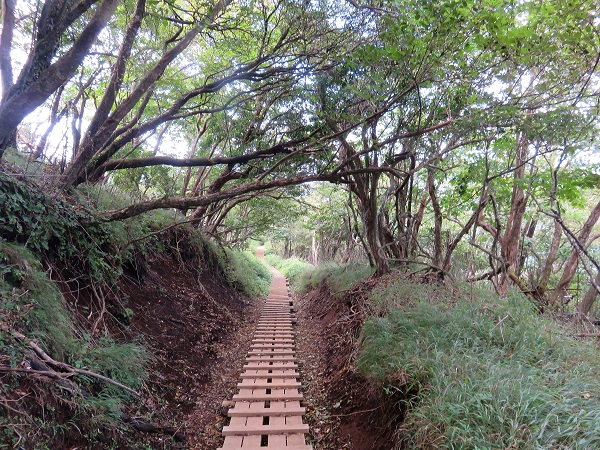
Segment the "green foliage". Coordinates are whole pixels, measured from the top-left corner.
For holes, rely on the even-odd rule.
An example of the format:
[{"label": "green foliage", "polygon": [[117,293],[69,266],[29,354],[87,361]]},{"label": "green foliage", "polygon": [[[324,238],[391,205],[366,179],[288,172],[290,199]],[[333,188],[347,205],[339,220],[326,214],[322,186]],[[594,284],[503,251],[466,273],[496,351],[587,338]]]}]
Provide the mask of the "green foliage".
[{"label": "green foliage", "polygon": [[1,270],[0,287],[2,296],[0,308],[4,313],[2,319],[7,320],[10,314],[22,321],[30,331],[30,336],[41,339],[46,345],[48,352],[58,359],[63,359],[76,350],[76,345],[72,322],[68,311],[63,303],[62,296],[56,285],[49,280],[39,261],[31,251],[18,244],[0,243],[0,264]]},{"label": "green foliage", "polygon": [[600,367],[600,358],[596,350],[584,343],[563,336],[554,324],[538,316],[526,300],[516,293],[501,301],[488,292],[458,292],[461,298],[471,294],[471,301],[460,301],[452,306],[449,298],[425,286],[399,281],[377,291],[374,295],[387,314],[383,317],[368,319],[362,331],[362,349],[358,364],[364,373],[378,381],[386,393],[403,394],[398,409],[410,408],[398,434],[408,448],[440,448],[517,449],[563,448],[578,449],[597,448],[600,444],[600,382],[596,375]]},{"label": "green foliage", "polygon": [[92,279],[106,278],[110,279],[117,275],[114,271],[120,264],[114,264],[115,249],[111,245],[111,232],[114,226],[102,224],[94,220],[91,212],[76,208],[60,199],[49,196],[40,188],[16,179],[0,172],[0,203],[3,207],[0,211],[0,237],[6,240],[19,242],[39,254],[43,253],[65,266],[76,274],[84,275]]},{"label": "green foliage", "polygon": [[269,254],[264,257],[268,262],[281,272],[288,280],[294,291],[298,291],[300,278],[303,272],[312,266],[304,261],[294,257],[286,259],[274,254]]},{"label": "green foliage", "polygon": [[234,287],[252,298],[261,297],[266,297],[269,291],[272,276],[266,265],[257,259],[252,253],[245,251],[240,251],[225,249],[226,260],[223,263],[224,272],[229,283]]},{"label": "green foliage", "polygon": [[374,273],[374,269],[366,265],[355,264],[343,265],[335,263],[326,263],[315,266],[309,266],[301,275],[298,282],[298,291],[302,293],[313,287],[325,282],[329,285],[330,290],[335,294],[339,292],[348,290],[356,283],[369,277]]},{"label": "green foliage", "polygon": [[[32,251],[19,244],[0,243],[0,323],[3,329],[17,329],[31,339],[37,339],[42,347],[54,359],[68,363],[75,367],[104,375],[135,389],[139,389],[147,374],[148,355],[142,346],[135,344],[121,344],[108,335],[93,340],[87,333],[78,330],[58,288],[46,275],[38,258]],[[53,385],[46,394],[52,397],[44,407],[44,420],[41,424],[36,417],[24,414],[25,426],[30,430],[38,448],[53,448],[53,442],[43,443],[51,436],[56,437],[74,427],[91,436],[95,435],[100,427],[114,425],[120,419],[120,407],[124,400],[129,399],[129,394],[121,389],[88,376],[78,375],[69,379],[76,384],[83,394],[66,392],[52,394]],[[15,366],[25,364],[31,357],[24,344],[3,331],[0,335],[0,363]],[[11,420],[10,416],[0,416],[0,428],[4,428]],[[67,400],[62,411],[56,404],[56,396]],[[64,424],[65,416],[70,417],[69,422]],[[13,436],[1,436],[8,441]]]}]

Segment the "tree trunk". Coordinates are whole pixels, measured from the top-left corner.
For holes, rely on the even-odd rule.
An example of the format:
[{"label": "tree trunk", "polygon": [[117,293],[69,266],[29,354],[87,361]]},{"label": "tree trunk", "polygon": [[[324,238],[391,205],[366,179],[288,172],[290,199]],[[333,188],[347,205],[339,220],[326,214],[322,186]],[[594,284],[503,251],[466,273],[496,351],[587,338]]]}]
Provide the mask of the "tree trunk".
[{"label": "tree trunk", "polygon": [[[561,278],[554,291],[549,301],[549,304],[555,306],[562,301],[572,281],[575,274],[578,262],[578,250],[574,248],[565,267]],[[585,248],[590,235],[595,225],[600,217],[600,202],[597,204],[590,214],[579,234],[578,239],[579,243]]]},{"label": "tree trunk", "polygon": [[51,133],[58,122],[62,117],[64,113],[58,114],[58,110],[60,103],[61,96],[65,86],[63,84],[57,91],[55,95],[51,109],[50,116],[50,123],[46,130],[40,138],[37,143],[35,149],[31,155],[31,159],[37,159],[41,158],[44,153],[48,137]]},{"label": "tree trunk", "polygon": [[0,35],[0,75],[2,86],[3,95],[0,101],[1,104],[13,85],[13,74],[12,67],[11,50],[13,38],[13,34],[15,25],[15,14],[16,0],[2,0],[2,31]]},{"label": "tree trunk", "polygon": [[[522,223],[526,207],[526,201],[522,181],[525,174],[525,162],[527,158],[529,147],[527,139],[523,133],[517,136],[515,168],[513,175],[513,186],[509,216],[507,220],[501,247],[501,257],[506,267],[513,267],[516,274],[519,261],[519,255]],[[508,273],[504,272],[500,277],[499,288],[500,292],[505,294],[507,292],[509,285],[508,281],[510,278]]]},{"label": "tree trunk", "polygon": [[552,273],[554,262],[556,261],[562,235],[562,228],[556,219],[554,222],[554,231],[552,240],[548,252],[536,289],[538,295],[541,299],[545,296],[548,282]]},{"label": "tree trunk", "polygon": [[421,224],[423,220],[425,210],[427,206],[429,200],[429,196],[426,192],[421,199],[417,213],[415,217],[411,222],[411,226],[407,227],[407,232],[409,239],[407,245],[407,252],[406,256],[410,258],[416,258],[417,254],[418,240],[418,236]]},{"label": "tree trunk", "polygon": [[595,301],[599,293],[600,285],[600,270],[592,282],[590,287],[586,293],[581,303],[578,308],[578,312],[582,315],[587,316],[590,312]]},{"label": "tree trunk", "polygon": [[442,211],[437,197],[436,188],[434,182],[434,172],[432,168],[429,168],[427,175],[427,187],[434,212],[434,244],[433,249],[432,266],[441,270],[442,254]]},{"label": "tree trunk", "polygon": [[370,202],[361,209],[361,214],[363,218],[363,227],[367,243],[370,249],[372,254],[377,276],[380,276],[389,273],[390,270],[388,260],[382,253],[382,247],[379,240],[378,224],[376,208],[376,204]]},{"label": "tree trunk", "polygon": [[[141,101],[141,106],[138,110],[138,121],[143,111],[156,82],[162,77],[165,71],[174,60],[192,43],[195,38],[205,27],[209,26],[230,2],[221,0],[214,7],[210,16],[206,17],[204,21],[191,29],[169,50],[165,52],[153,67],[142,78],[125,99],[108,114],[106,107],[113,104],[116,92],[111,91],[105,103],[103,113],[95,123],[95,130],[91,130],[84,138],[77,156],[71,163],[63,177],[63,183],[67,187],[86,181],[88,173],[92,173],[97,169],[118,151],[119,147],[107,146],[110,140],[114,140],[115,136],[125,132],[135,124],[118,131],[119,124]],[[123,56],[128,57],[130,49],[127,49],[128,41],[124,41],[122,47]],[[110,81],[116,86],[120,85],[122,74],[118,74]],[[143,9],[144,0],[138,0],[136,11]],[[130,24],[132,34],[137,31],[133,20]],[[180,107],[187,101],[179,98]],[[92,177],[99,178],[102,174],[95,173]],[[171,118],[164,118],[163,123]],[[171,111],[175,115],[176,110]]]},{"label": "tree trunk", "polygon": [[[31,56],[18,81],[3,99],[0,105],[0,158],[15,134],[18,126],[26,116],[42,104],[53,93],[62,85],[71,78],[89,52],[98,35],[102,31],[113,14],[120,0],[105,0],[98,8],[70,49],[41,73],[33,73],[28,66],[36,58],[35,54]],[[40,58],[55,56],[51,48]],[[37,38],[37,45],[43,46],[45,35]],[[88,6],[94,2],[80,2]],[[49,33],[54,32],[49,24],[50,29]]]}]

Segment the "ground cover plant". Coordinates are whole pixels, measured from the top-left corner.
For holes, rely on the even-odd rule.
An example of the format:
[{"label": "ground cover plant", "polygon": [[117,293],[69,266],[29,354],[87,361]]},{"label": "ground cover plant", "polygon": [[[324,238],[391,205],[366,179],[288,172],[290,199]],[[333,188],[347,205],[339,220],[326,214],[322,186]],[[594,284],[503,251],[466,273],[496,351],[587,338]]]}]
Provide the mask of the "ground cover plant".
[{"label": "ground cover plant", "polygon": [[[36,449],[55,448],[63,443],[66,436],[74,433],[92,442],[109,427],[120,421],[122,405],[135,399],[131,392],[140,389],[147,376],[148,353],[144,347],[134,343],[119,342],[107,334],[94,337],[74,320],[73,311],[66,305],[59,289],[48,277],[37,256],[21,245],[0,242],[0,353],[2,400],[8,413],[0,416],[0,448],[16,448],[34,443]],[[125,386],[128,390],[102,380],[92,374],[100,374]],[[41,349],[55,361],[48,362],[37,348]],[[71,374],[61,380],[58,373],[62,371]],[[27,379],[26,373],[33,373],[33,379]],[[17,377],[9,376],[12,372],[22,375]],[[53,374],[57,380],[51,382]]]},{"label": "ground cover plant", "polygon": [[331,292],[339,294],[351,288],[353,284],[366,279],[374,273],[374,269],[368,265],[356,264],[351,264],[347,265],[335,263],[326,263],[315,266],[309,266],[301,274],[298,281],[298,292],[305,293],[311,288],[316,286],[323,282],[327,282],[330,288]]},{"label": "ground cover plant", "polygon": [[434,448],[523,449],[587,449],[600,447],[600,381],[597,376],[600,369],[600,355],[595,347],[570,337],[552,321],[538,315],[534,307],[522,294],[514,292],[502,299],[489,291],[465,287],[457,288],[452,295],[440,287],[415,283],[402,279],[379,286],[371,296],[379,317],[372,317],[366,321],[361,333],[361,349],[358,365],[363,373],[377,382],[382,390],[396,401],[397,413],[406,412],[404,422],[396,432],[396,448],[430,449]]},{"label": "ground cover plant", "polygon": [[272,276],[267,267],[260,261],[251,252],[226,249],[225,253],[227,260],[223,261],[225,268],[225,273],[232,286],[235,287],[250,297],[264,297],[268,294]]}]

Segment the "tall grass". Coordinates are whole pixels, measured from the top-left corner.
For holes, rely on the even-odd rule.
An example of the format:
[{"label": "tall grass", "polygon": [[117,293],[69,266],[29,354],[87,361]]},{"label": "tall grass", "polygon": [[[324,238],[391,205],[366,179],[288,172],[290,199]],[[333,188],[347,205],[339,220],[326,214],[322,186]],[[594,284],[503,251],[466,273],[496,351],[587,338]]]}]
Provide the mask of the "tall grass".
[{"label": "tall grass", "polygon": [[269,291],[272,276],[267,266],[249,251],[241,251],[226,249],[225,253],[226,258],[221,261],[227,279],[232,286],[243,292],[250,297],[266,297]]},{"label": "tall grass", "polygon": [[403,394],[397,405],[399,410],[408,407],[408,412],[398,433],[397,448],[428,449],[436,448],[459,449],[600,449],[600,357],[597,350],[586,344],[567,337],[550,321],[538,316],[529,303],[517,292],[505,299],[494,298],[488,291],[480,291],[469,301],[459,299],[453,307],[445,293],[432,292],[432,287],[398,281],[376,291],[373,295],[383,317],[368,319],[362,330],[362,349],[358,364],[363,373],[379,382],[386,392]]},{"label": "tall grass", "polygon": [[352,285],[371,276],[374,272],[373,268],[366,265],[353,264],[347,265],[342,265],[332,262],[309,267],[301,273],[298,282],[298,291],[302,293],[306,292],[311,288],[316,286],[323,282],[327,282],[331,291],[335,294],[350,289]]}]

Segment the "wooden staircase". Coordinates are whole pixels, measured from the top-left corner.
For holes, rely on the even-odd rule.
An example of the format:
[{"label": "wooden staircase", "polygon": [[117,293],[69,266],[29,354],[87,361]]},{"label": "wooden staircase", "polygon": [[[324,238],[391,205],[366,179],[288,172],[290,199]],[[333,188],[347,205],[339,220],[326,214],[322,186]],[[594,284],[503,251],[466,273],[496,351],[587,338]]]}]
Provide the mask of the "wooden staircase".
[{"label": "wooden staircase", "polygon": [[294,330],[295,317],[293,303],[286,280],[281,274],[273,269],[274,276],[269,295],[265,302],[246,361],[238,388],[239,392],[233,396],[233,402],[224,402],[224,405],[233,406],[227,413],[231,419],[230,424],[223,428],[224,444],[219,450],[228,450],[237,449],[256,450],[269,449],[312,450],[312,446],[306,444],[305,435],[310,430],[302,419],[306,409],[300,405],[303,397],[299,390],[301,386],[298,380],[297,363],[295,355]]}]

